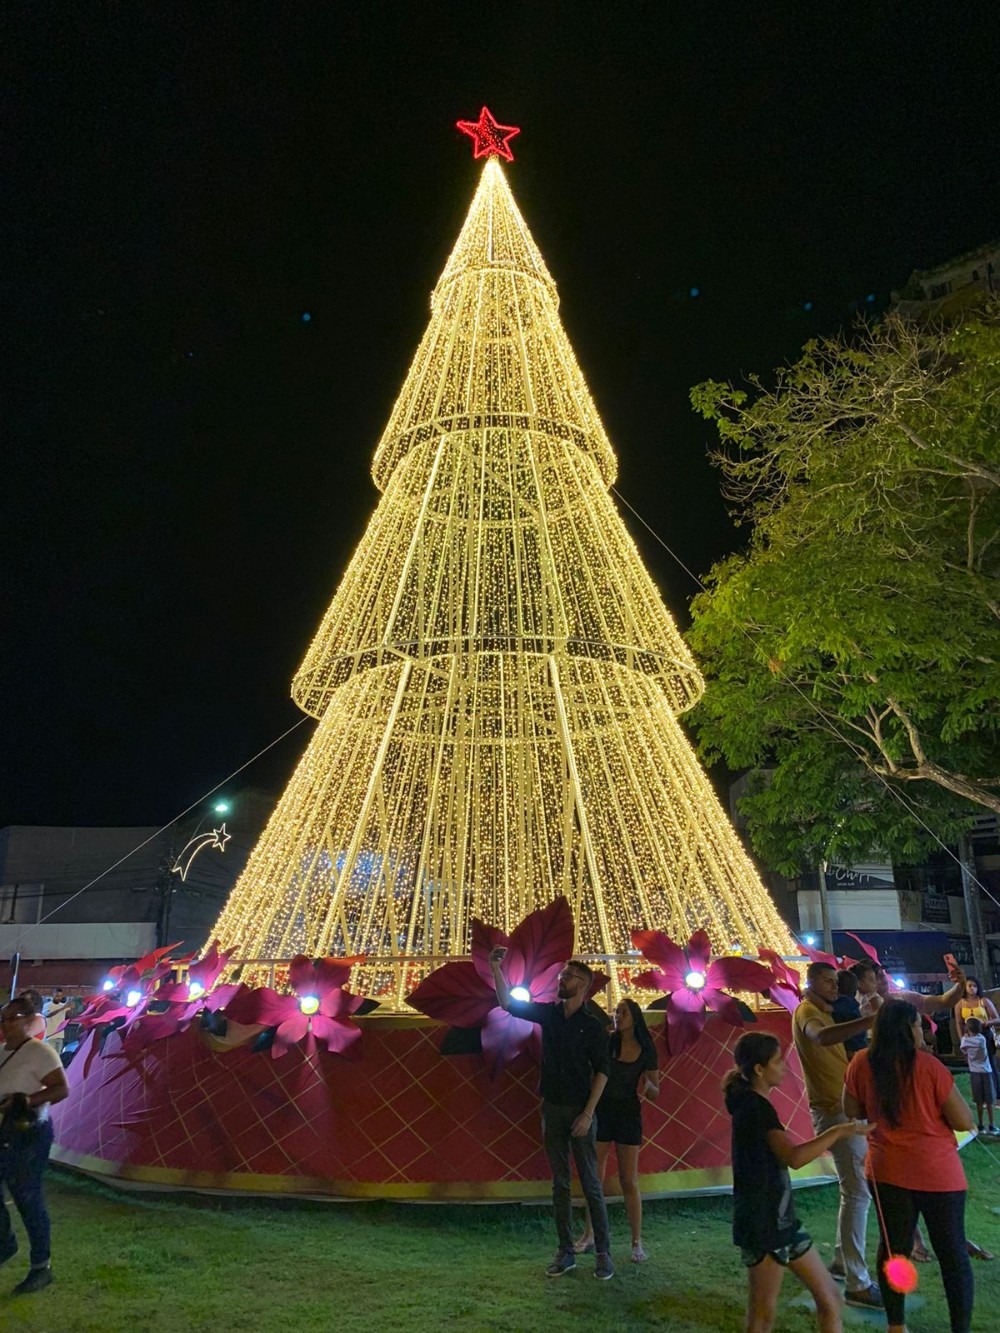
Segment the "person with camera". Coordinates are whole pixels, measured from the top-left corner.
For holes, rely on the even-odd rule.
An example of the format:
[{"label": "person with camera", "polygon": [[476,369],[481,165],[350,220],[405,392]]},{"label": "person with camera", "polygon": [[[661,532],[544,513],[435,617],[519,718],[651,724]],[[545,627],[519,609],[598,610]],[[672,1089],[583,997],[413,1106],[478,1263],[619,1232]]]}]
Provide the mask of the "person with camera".
[{"label": "person with camera", "polygon": [[[0,1015],[4,1043],[0,1051],[0,1195],[5,1185],[25,1225],[30,1245],[30,1266],[28,1274],[14,1289],[14,1294],[25,1294],[43,1289],[53,1281],[50,1264],[50,1223],[43,1196],[42,1177],[54,1137],[48,1107],[66,1098],[70,1092],[59,1055],[46,1042],[32,1039],[31,1028],[37,1015],[30,1001],[21,995],[4,1006]],[[19,1245],[11,1225],[9,1211],[0,1198],[0,1265],[16,1255]]]}]

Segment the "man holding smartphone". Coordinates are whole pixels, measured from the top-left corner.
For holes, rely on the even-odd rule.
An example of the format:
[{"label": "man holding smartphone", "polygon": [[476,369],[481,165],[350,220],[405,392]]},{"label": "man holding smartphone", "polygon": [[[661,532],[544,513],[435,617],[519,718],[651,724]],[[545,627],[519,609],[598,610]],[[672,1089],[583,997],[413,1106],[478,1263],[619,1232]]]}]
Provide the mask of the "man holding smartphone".
[{"label": "man holding smartphone", "polygon": [[604,1192],[597,1170],[595,1108],[606,1084],[609,1070],[608,1040],[602,1023],[590,1013],[585,1004],[594,976],[586,962],[571,958],[559,973],[556,1004],[512,999],[502,966],[506,950],[502,947],[492,949],[489,959],[499,1006],[514,1016],[540,1025],[542,1034],[541,1094],[544,1144],[553,1174],[553,1203],[559,1246],[555,1259],[546,1270],[546,1277],[558,1277],[576,1268],[571,1210],[570,1161],[571,1150],[590,1213],[596,1245],[595,1277],[605,1281],[614,1275]]}]

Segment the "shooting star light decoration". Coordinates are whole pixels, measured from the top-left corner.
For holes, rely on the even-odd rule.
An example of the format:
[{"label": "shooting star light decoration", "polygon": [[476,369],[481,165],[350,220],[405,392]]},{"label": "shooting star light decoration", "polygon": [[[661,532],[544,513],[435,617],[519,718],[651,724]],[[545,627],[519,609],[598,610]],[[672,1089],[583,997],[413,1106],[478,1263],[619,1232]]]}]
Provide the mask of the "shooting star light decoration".
[{"label": "shooting star light decoration", "polygon": [[226,844],[232,836],[226,830],[226,825],[224,821],[220,828],[205,832],[192,838],[185,846],[176,858],[169,872],[179,874],[182,881],[186,881],[191,865],[199,853],[207,848],[214,848],[224,853]]}]

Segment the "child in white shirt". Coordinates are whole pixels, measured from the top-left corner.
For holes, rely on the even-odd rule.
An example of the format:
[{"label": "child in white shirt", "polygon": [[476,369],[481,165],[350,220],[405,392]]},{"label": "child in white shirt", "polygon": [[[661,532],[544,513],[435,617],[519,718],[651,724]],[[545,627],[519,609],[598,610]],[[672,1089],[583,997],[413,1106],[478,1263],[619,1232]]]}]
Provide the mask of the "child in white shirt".
[{"label": "child in white shirt", "polygon": [[976,1105],[978,1121],[978,1133],[984,1133],[983,1114],[985,1105],[988,1121],[988,1135],[996,1137],[1000,1134],[994,1123],[994,1092],[992,1068],[981,1021],[971,1017],[965,1023],[966,1032],[959,1045],[966,1056],[970,1072],[972,1098]]}]

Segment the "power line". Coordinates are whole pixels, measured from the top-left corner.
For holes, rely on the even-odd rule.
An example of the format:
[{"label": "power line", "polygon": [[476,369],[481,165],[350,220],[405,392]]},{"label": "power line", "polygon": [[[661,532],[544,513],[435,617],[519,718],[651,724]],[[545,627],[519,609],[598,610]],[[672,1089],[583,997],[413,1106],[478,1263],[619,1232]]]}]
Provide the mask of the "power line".
[{"label": "power line", "polygon": [[310,719],[306,714],[262,749],[255,755],[223,779],[168,822],[130,850],[41,919],[25,928],[18,936],[13,945],[14,951],[19,951],[23,940],[36,928],[67,907],[69,903],[92,887],[144,847],[167,831],[170,827],[199,806],[298,728]]}]

